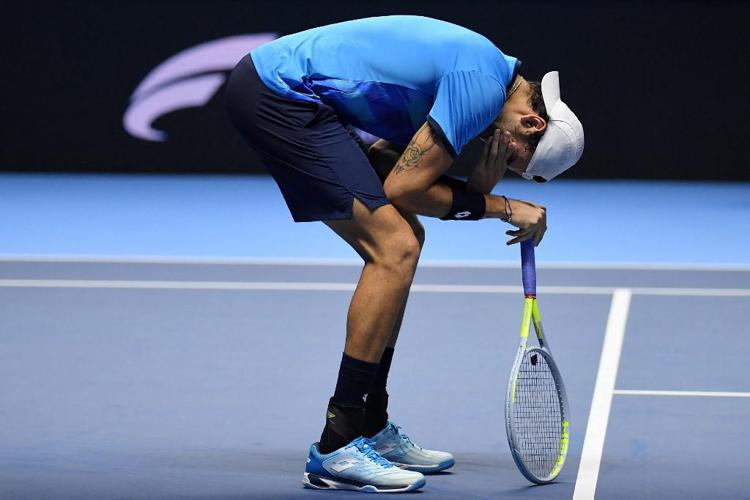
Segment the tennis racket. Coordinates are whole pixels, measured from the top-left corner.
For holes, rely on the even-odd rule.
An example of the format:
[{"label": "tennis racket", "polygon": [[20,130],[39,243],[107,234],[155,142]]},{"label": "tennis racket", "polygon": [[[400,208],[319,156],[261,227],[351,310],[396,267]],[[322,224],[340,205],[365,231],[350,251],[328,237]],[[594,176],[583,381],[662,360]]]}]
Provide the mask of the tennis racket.
[{"label": "tennis racket", "polygon": [[[521,242],[522,268],[522,278],[525,298],[520,343],[508,381],[506,397],[506,431],[513,458],[519,470],[528,480],[537,484],[546,484],[555,480],[565,463],[569,441],[569,408],[562,378],[545,339],[536,297],[536,274],[533,239]],[[532,322],[534,326],[539,346],[526,347]]]}]

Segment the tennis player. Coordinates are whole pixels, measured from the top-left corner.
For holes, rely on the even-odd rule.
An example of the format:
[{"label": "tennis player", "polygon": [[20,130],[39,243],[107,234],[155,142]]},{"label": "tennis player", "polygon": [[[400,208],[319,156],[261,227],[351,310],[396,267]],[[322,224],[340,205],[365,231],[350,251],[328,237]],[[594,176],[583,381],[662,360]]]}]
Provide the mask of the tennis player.
[{"label": "tennis player", "polygon": [[[388,418],[386,383],[410,288],[425,236],[416,214],[461,222],[493,217],[511,224],[509,245],[531,238],[538,245],[546,230],[546,208],[535,203],[488,194],[508,169],[532,180],[548,181],[579,161],[584,146],[582,124],[560,98],[557,72],[547,73],[540,83],[525,80],[519,73],[520,61],[502,52],[485,37],[454,24],[419,16],[387,16],[339,23],[285,36],[253,50],[233,69],[226,91],[228,113],[238,131],[258,154],[275,179],[295,221],[322,221],[362,256],[364,267],[348,311],[345,346],[333,395],[329,400],[321,440],[311,446],[302,483],[307,487],[382,492],[412,491],[426,484],[423,474],[445,470],[455,463],[451,453],[422,449]],[[484,155],[466,182],[443,175],[466,144],[477,136],[485,141]],[[366,151],[357,142],[350,125],[381,138]]]}]

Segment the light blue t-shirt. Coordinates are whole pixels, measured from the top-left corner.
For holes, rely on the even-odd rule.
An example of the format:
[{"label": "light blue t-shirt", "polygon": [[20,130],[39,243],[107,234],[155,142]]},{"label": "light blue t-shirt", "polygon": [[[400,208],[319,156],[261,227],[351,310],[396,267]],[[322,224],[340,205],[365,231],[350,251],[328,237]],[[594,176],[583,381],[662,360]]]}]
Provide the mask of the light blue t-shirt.
[{"label": "light blue t-shirt", "polygon": [[486,129],[499,114],[519,63],[518,59],[504,54],[484,36],[450,23],[425,17],[400,15],[355,20],[321,27],[286,36],[260,46],[250,53],[262,80],[274,92],[291,99],[319,100],[332,107],[343,120],[371,134],[406,145],[421,125],[427,120],[442,135],[454,157],[472,139]]}]

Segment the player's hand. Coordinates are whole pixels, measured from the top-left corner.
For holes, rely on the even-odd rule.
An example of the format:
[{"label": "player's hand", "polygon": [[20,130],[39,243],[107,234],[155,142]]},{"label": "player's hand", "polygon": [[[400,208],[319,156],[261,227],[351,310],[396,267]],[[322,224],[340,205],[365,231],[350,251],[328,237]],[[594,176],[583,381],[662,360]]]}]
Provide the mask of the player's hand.
[{"label": "player's hand", "polygon": [[532,238],[535,246],[539,245],[547,229],[546,218],[546,208],[528,201],[508,199],[512,210],[512,216],[509,222],[519,229],[506,231],[507,235],[513,237],[505,244],[510,245],[524,241]]},{"label": "player's hand", "polygon": [[477,192],[489,193],[496,184],[504,175],[509,162],[517,153],[517,145],[512,140],[509,132],[502,132],[499,130],[495,130],[492,136],[484,141],[485,145],[483,151],[482,156],[469,177],[467,185],[467,189]]}]

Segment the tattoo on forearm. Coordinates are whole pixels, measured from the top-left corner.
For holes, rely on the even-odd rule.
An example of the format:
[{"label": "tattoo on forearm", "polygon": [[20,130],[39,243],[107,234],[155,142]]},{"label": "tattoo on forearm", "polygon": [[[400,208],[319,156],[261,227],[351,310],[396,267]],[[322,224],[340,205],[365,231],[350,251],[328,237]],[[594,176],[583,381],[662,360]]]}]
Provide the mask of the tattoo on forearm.
[{"label": "tattoo on forearm", "polygon": [[401,172],[408,171],[418,168],[420,161],[426,154],[429,150],[433,148],[436,142],[431,129],[429,125],[425,125],[413,139],[409,143],[404,151],[394,169],[394,174],[400,174]]}]

